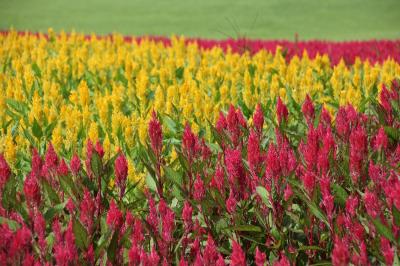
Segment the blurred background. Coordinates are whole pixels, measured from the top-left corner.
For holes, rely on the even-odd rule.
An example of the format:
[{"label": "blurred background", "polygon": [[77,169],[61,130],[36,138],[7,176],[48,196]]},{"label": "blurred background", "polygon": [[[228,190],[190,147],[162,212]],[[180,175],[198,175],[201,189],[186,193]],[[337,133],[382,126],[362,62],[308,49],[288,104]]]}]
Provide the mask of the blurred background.
[{"label": "blurred background", "polygon": [[157,35],[170,36],[174,34],[195,37],[220,39],[244,37],[254,39],[282,39],[293,40],[297,33],[300,40],[316,39],[335,40],[343,40],[390,39],[400,38],[400,0],[217,0],[101,0],[0,0],[0,30],[6,30],[12,27],[18,30],[41,31],[45,33],[50,26],[56,31],[63,30],[68,31],[75,30],[79,32],[103,34],[117,32],[127,35]]}]

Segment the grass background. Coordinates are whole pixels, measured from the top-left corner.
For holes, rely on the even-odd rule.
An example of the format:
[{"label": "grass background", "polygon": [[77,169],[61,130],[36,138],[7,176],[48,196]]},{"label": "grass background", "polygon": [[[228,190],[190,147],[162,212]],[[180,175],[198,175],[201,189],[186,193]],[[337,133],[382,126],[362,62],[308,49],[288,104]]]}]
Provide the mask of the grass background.
[{"label": "grass background", "polygon": [[131,35],[161,35],[182,34],[189,37],[215,38],[219,39],[240,37],[270,39],[286,39],[293,40],[297,32],[300,40],[309,39],[345,40],[363,39],[400,38],[400,0],[217,0],[60,0],[0,0],[0,30],[6,30],[13,26],[16,30],[46,31],[50,27],[59,30],[63,29],[67,31],[76,30],[80,32],[104,34],[112,32],[118,32]]}]

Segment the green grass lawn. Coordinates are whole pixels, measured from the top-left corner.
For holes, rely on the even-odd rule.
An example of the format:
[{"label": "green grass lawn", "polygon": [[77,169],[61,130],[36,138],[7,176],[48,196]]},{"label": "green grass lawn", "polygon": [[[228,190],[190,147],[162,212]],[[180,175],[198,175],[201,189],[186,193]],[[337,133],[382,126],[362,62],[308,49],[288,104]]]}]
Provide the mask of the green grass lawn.
[{"label": "green grass lawn", "polygon": [[57,30],[63,29],[67,31],[74,29],[81,32],[89,33],[94,32],[102,34],[116,31],[124,34],[137,35],[161,35],[182,34],[186,36],[224,39],[222,38],[244,36],[250,38],[277,39],[293,39],[296,32],[300,39],[317,39],[340,40],[384,38],[400,38],[400,0],[240,0],[159,0],[155,1],[145,0],[0,0],[0,29],[6,30],[12,26],[19,30],[46,31],[50,26]]}]

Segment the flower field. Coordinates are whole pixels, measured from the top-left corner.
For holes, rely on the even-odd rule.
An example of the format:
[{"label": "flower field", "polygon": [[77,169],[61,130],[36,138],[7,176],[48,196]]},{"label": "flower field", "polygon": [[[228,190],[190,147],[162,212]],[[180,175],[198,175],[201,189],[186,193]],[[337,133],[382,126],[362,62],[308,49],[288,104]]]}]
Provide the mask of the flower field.
[{"label": "flower field", "polygon": [[116,34],[104,37],[49,32],[46,36],[11,31],[0,34],[0,255],[0,264],[9,265],[346,265],[399,265],[400,237],[400,41],[349,42],[345,43],[313,42],[215,41],[177,38],[130,38]]}]

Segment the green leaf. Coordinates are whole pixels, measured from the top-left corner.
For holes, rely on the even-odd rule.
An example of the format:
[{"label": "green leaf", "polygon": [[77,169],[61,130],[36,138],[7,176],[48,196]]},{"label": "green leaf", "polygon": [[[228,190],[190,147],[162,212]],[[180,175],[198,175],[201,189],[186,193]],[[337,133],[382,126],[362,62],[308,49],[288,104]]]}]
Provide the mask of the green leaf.
[{"label": "green leaf", "polygon": [[41,78],[41,71],[39,67],[36,63],[33,63],[32,66],[32,70],[37,77]]},{"label": "green leaf", "polygon": [[65,203],[61,203],[55,206],[48,209],[44,214],[44,218],[47,222],[52,221],[55,215],[63,211],[68,201],[63,202]]},{"label": "green leaf", "polygon": [[97,152],[93,152],[92,154],[91,163],[91,169],[95,176],[97,177],[101,175],[102,167],[101,159]]},{"label": "green leaf", "polygon": [[258,194],[261,198],[262,200],[266,205],[268,207],[272,209],[273,208],[270,202],[269,197],[269,193],[264,187],[260,186],[259,186],[255,188],[257,189],[256,190]]},{"label": "green leaf", "polygon": [[34,136],[38,139],[40,139],[42,137],[43,133],[41,128],[39,124],[35,118],[32,125],[32,132]]},{"label": "green leaf", "polygon": [[305,245],[300,247],[296,250],[298,251],[313,250],[325,251],[326,250],[318,246],[307,246]]},{"label": "green leaf", "polygon": [[377,219],[372,219],[373,222],[379,234],[380,234],[389,240],[393,242],[395,242],[395,239],[392,233],[391,229],[390,229],[383,224],[381,222],[379,218],[375,218]]},{"label": "green leaf", "polygon": [[56,192],[48,182],[47,180],[43,179],[42,180],[42,184],[46,193],[46,194],[50,200],[52,204],[60,204],[60,200],[58,194]]},{"label": "green leaf", "polygon": [[229,228],[236,231],[253,232],[262,232],[262,230],[259,226],[249,225],[239,225]]},{"label": "green leaf", "polygon": [[118,246],[118,242],[119,232],[117,229],[114,233],[110,243],[107,249],[107,256],[112,263],[115,262],[116,253]]},{"label": "green leaf", "polygon": [[157,187],[156,183],[150,174],[149,173],[146,177],[146,183],[148,188],[154,192],[157,192]]},{"label": "green leaf", "polygon": [[78,219],[74,219],[73,222],[73,230],[75,238],[75,242],[78,247],[82,250],[86,250],[89,244],[89,240],[87,231]]},{"label": "green leaf", "polygon": [[11,210],[12,207],[15,206],[16,202],[16,178],[13,176],[11,176],[5,185],[3,189],[2,203],[4,208],[7,210]]},{"label": "green leaf", "polygon": [[0,217],[0,224],[7,224],[10,229],[15,232],[20,226],[20,224],[19,223],[15,221],[4,217]]},{"label": "green leaf", "polygon": [[183,77],[184,71],[184,67],[180,67],[175,70],[175,75],[177,79],[182,79]]},{"label": "green leaf", "polygon": [[394,205],[393,208],[393,213],[394,221],[397,226],[400,226],[400,212]]},{"label": "green leaf", "polygon": [[332,190],[335,197],[335,201],[337,201],[340,205],[344,206],[348,197],[348,195],[345,189],[343,189],[340,185],[336,184],[333,184]]},{"label": "green leaf", "polygon": [[165,166],[164,169],[166,177],[179,187],[181,186],[182,182],[182,178],[180,174],[173,169],[167,166]]}]

